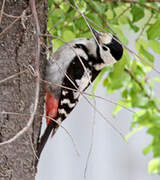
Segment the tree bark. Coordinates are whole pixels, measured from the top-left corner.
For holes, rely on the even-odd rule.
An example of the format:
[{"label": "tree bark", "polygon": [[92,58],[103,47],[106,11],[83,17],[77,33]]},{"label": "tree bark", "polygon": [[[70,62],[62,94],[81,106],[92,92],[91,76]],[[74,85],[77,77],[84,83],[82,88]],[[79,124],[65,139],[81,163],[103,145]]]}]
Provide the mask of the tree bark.
[{"label": "tree bark", "polygon": [[[26,126],[32,112],[35,99],[36,78],[31,71],[31,67],[35,68],[35,60],[37,45],[35,22],[32,13],[30,9],[28,0],[6,0],[4,6],[2,17],[0,27],[0,81],[16,73],[26,70],[26,71],[13,78],[0,83],[0,142],[3,142],[11,138],[19,132],[22,128]],[[44,84],[41,82],[40,87],[39,104],[36,113],[37,115],[28,131],[11,143],[0,146],[0,180],[34,180],[36,171],[35,162],[36,158],[35,153],[40,132],[42,117],[38,116],[43,114],[44,94]],[[38,17],[40,25],[41,33],[44,34],[47,28],[47,0],[37,1],[36,5],[38,13]],[[43,52],[41,53],[40,60],[40,75],[43,80],[44,78],[44,74],[46,58]],[[12,17],[9,15],[16,16],[20,16],[23,14],[23,18]],[[0,0],[0,9],[2,6],[3,0]],[[7,114],[1,112],[12,112]],[[12,26],[11,24],[16,20],[16,21]],[[17,114],[11,114],[13,113],[19,113]],[[44,38],[43,41],[45,43]]]}]

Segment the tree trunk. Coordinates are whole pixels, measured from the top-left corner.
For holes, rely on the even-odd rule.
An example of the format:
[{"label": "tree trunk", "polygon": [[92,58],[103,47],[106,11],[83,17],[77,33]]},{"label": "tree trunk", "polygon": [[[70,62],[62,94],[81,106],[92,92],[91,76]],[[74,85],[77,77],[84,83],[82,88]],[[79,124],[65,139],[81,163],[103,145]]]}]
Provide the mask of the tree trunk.
[{"label": "tree trunk", "polygon": [[[30,9],[28,0],[6,0],[4,5],[0,27],[0,143],[3,142],[15,136],[21,129],[25,127],[30,117],[31,112],[32,112],[35,99],[36,78],[31,70],[31,67],[35,68],[35,59],[37,47],[37,43],[35,22],[32,13]],[[36,112],[37,116],[35,117],[31,127],[22,135],[13,142],[5,145],[0,146],[0,180],[34,180],[36,171],[35,164],[36,156],[35,158],[35,153],[40,132],[42,117],[38,116],[43,114],[44,92],[44,84],[41,82],[40,87],[39,104]],[[38,17],[40,25],[41,33],[45,33],[47,25],[47,0],[40,0],[36,5],[38,13]],[[45,62],[46,62],[44,53],[41,53],[40,58],[40,73],[41,79],[44,79]],[[17,73],[24,71],[26,72],[17,75],[12,78],[2,82],[1,81],[6,78]],[[1,8],[4,0],[0,0],[0,7]],[[23,18],[17,18],[17,16],[21,16],[23,14]],[[11,112],[9,113],[3,113],[1,112]],[[43,40],[44,44],[45,40]],[[12,114],[17,113],[19,114]]]}]

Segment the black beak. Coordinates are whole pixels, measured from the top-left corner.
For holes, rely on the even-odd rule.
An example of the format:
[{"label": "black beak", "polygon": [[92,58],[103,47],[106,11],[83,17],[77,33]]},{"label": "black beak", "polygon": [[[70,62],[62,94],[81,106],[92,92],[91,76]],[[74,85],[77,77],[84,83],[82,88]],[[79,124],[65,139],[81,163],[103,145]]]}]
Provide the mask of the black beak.
[{"label": "black beak", "polygon": [[91,29],[93,34],[94,34],[95,38],[99,41],[100,36],[102,36],[102,33],[99,32],[92,27],[90,26]]}]

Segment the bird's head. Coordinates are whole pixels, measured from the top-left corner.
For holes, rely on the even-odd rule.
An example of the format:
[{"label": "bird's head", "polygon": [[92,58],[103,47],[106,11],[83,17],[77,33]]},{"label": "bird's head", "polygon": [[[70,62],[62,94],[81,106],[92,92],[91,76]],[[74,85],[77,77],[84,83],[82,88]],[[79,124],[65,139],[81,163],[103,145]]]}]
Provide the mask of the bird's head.
[{"label": "bird's head", "polygon": [[99,55],[103,61],[103,62],[98,68],[98,64],[97,67],[97,69],[101,69],[105,66],[113,64],[120,60],[123,54],[123,48],[119,41],[117,37],[109,33],[103,33],[99,32],[93,28],[91,28],[94,35],[96,39],[96,41],[99,47]]}]

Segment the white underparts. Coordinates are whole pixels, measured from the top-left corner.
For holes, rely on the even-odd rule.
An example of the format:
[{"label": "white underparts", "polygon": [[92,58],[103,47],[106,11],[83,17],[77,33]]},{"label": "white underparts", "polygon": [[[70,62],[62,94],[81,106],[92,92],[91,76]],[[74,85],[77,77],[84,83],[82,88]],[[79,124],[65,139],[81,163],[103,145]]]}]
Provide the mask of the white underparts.
[{"label": "white underparts", "polygon": [[101,49],[100,50],[100,55],[104,62],[105,63],[95,64],[94,67],[97,71],[99,71],[103,68],[107,66],[112,65],[117,62],[113,56],[111,55],[110,51],[108,51],[106,52]]}]

